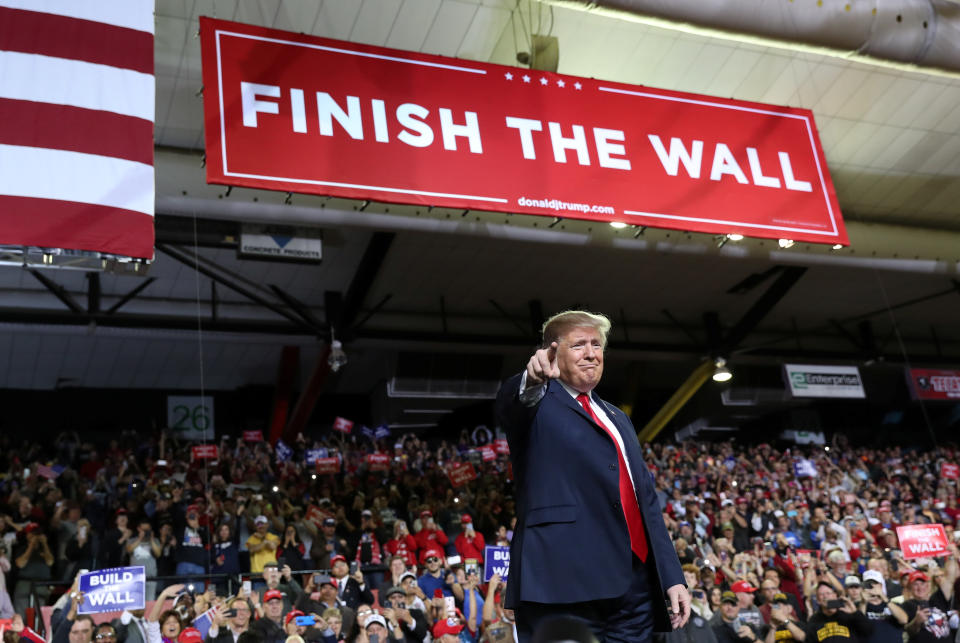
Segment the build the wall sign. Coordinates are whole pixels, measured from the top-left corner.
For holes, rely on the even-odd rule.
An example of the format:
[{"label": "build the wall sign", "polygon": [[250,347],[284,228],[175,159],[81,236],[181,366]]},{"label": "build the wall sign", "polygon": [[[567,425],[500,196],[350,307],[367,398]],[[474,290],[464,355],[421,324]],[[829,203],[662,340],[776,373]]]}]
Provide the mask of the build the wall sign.
[{"label": "build the wall sign", "polygon": [[210,183],[412,204],[607,221],[712,233],[730,233],[831,244],[848,242],[811,111],[697,95],[361,45],[201,17],[207,176]]}]

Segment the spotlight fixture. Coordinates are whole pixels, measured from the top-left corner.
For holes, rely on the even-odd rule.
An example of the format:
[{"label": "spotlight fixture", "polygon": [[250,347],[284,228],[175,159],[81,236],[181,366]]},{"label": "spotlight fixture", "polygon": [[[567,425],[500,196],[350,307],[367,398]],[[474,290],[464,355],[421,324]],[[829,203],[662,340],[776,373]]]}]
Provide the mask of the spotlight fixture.
[{"label": "spotlight fixture", "polygon": [[731,233],[726,235],[726,238],[730,241],[738,242],[739,241],[743,240],[744,236],[742,234],[738,233]]},{"label": "spotlight fixture", "polygon": [[622,222],[614,221],[609,223],[609,225],[614,228],[619,229],[627,228],[628,224]]},{"label": "spotlight fixture", "polygon": [[839,250],[843,248],[844,247],[842,244],[836,243],[838,244],[834,244],[832,247],[833,250]]},{"label": "spotlight fixture", "polygon": [[335,373],[347,363],[348,359],[340,341],[336,339],[333,331],[331,328],[331,337],[330,352],[327,359],[330,369]]},{"label": "spotlight fixture", "polygon": [[726,382],[732,379],[733,376],[731,371],[727,367],[725,358],[717,358],[714,363],[715,365],[715,370],[711,378],[716,382]]},{"label": "spotlight fixture", "polygon": [[793,246],[795,242],[789,239],[778,239],[778,243],[781,248],[785,249],[789,248]]}]

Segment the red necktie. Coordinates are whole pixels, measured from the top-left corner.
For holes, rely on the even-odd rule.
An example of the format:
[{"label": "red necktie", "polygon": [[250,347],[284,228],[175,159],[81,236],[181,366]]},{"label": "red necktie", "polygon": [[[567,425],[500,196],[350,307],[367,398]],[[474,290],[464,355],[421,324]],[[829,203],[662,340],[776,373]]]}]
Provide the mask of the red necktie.
[{"label": "red necktie", "polygon": [[598,426],[606,432],[613,442],[618,454],[619,468],[619,487],[622,507],[627,526],[631,544],[631,549],[642,562],[646,561],[648,550],[643,521],[636,498],[635,490],[626,465],[625,457],[621,450],[619,443],[615,438],[608,427],[597,417],[590,404],[589,395],[582,393],[575,398]]}]

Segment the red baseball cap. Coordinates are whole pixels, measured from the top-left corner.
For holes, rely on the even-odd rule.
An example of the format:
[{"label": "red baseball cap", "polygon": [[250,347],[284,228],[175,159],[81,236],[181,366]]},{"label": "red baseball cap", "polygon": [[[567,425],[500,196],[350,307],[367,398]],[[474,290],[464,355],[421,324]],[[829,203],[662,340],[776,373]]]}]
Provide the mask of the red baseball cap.
[{"label": "red baseball cap", "polygon": [[40,530],[40,525],[35,522],[28,522],[23,529],[23,534],[29,534],[35,531]]},{"label": "red baseball cap", "polygon": [[338,554],[331,557],[330,562],[331,568],[336,562],[341,561],[345,563],[347,562],[346,558],[342,555]]},{"label": "red baseball cap", "polygon": [[304,612],[300,610],[292,610],[285,615],[284,623],[285,625],[289,624],[291,620],[299,616],[304,616]]},{"label": "red baseball cap", "polygon": [[282,601],[284,597],[282,592],[276,589],[267,590],[264,594],[263,599],[264,603],[265,602],[276,599]]},{"label": "red baseball cap", "polygon": [[420,514],[420,518],[432,517],[432,512],[429,510],[423,510]]},{"label": "red baseball cap", "polygon": [[909,574],[908,579],[908,585],[918,580],[929,581],[929,577],[923,572],[918,570],[915,570]]},{"label": "red baseball cap", "polygon": [[178,643],[203,643],[203,636],[198,629],[192,627],[188,627],[183,629],[178,638]]},{"label": "red baseball cap", "polygon": [[752,593],[757,591],[749,582],[740,580],[736,582],[731,585],[731,590],[736,593]]},{"label": "red baseball cap", "polygon": [[472,517],[468,514],[463,514],[461,521],[464,524],[472,523]]},{"label": "red baseball cap", "polygon": [[447,618],[437,622],[433,628],[432,634],[435,640],[436,639],[446,634],[457,635],[462,631],[463,627],[457,618]]},{"label": "red baseball cap", "polygon": [[436,549],[424,549],[420,554],[420,564],[426,564],[427,558],[434,556],[438,558],[442,561],[444,557],[443,552]]}]

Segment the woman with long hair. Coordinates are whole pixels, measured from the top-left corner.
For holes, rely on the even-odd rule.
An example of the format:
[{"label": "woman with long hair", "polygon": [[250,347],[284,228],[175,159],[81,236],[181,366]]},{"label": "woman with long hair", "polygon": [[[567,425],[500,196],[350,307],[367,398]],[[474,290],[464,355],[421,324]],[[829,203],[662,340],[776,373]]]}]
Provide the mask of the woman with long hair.
[{"label": "woman with long hair", "polygon": [[394,523],[393,532],[393,538],[387,541],[383,548],[390,556],[405,556],[407,568],[412,568],[416,567],[418,546],[416,541],[409,531],[405,520],[398,520]]},{"label": "woman with long hair", "polygon": [[292,571],[297,571],[302,570],[306,568],[306,560],[303,558],[306,552],[304,544],[300,540],[297,532],[296,527],[293,523],[288,523],[285,527],[281,543],[278,547],[276,553],[278,565],[281,569],[285,565],[289,565]]}]

